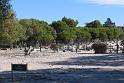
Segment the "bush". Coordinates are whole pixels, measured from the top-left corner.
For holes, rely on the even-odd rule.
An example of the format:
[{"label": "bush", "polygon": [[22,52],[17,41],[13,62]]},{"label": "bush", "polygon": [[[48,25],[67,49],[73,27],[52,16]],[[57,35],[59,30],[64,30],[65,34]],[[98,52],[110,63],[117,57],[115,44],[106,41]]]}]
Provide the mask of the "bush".
[{"label": "bush", "polygon": [[92,49],[94,49],[96,55],[97,54],[105,54],[107,50],[107,45],[103,43],[97,43],[92,45]]},{"label": "bush", "polygon": [[58,46],[55,44],[51,44],[50,46],[50,50],[51,49],[55,51],[53,52],[58,51]]}]

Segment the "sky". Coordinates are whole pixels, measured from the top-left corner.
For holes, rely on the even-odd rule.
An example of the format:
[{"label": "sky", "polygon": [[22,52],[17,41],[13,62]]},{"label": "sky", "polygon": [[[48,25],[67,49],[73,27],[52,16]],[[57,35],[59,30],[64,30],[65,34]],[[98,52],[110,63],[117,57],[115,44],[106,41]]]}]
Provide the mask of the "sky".
[{"label": "sky", "polygon": [[75,19],[73,20],[78,20],[79,22],[78,26],[84,26],[85,24],[86,23],[95,20],[100,20],[101,23],[103,23],[105,22],[107,18],[111,18],[112,21],[116,23],[117,26],[123,26],[124,24],[124,0],[11,0],[11,3],[13,8],[16,13],[16,17],[19,19],[28,18],[35,18],[41,20],[47,21],[48,23],[52,23],[52,21],[54,21],[61,20],[64,16],[70,18]]}]

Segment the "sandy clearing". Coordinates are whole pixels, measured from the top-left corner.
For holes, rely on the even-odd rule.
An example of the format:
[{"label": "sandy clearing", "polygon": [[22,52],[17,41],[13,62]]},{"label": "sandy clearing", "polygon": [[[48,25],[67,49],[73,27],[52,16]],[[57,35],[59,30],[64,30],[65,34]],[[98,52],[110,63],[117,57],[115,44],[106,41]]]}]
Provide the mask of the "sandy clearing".
[{"label": "sandy clearing", "polygon": [[[24,52],[16,49],[17,50],[13,50],[1,51],[0,53],[1,57],[0,55],[0,72],[5,71],[11,71],[11,64],[28,64],[28,69],[31,70],[43,69],[58,68],[68,69],[69,68],[99,68],[103,69],[116,70],[121,70],[119,69],[123,70],[124,68],[123,64],[122,66],[115,66],[117,67],[109,65],[105,66],[93,65],[76,65],[66,64],[67,65],[60,64],[62,65],[58,64],[52,64],[50,63],[58,62],[62,62],[67,61],[67,62],[73,58],[85,57],[89,56],[87,57],[93,57],[97,56],[95,57],[103,56],[107,56],[110,54],[80,54],[83,53],[88,53],[87,51],[83,51],[79,54],[78,54],[74,52],[60,52],[62,51],[54,53],[51,51],[46,52],[45,50],[45,52],[41,51],[43,52],[36,51],[31,53],[31,55],[24,56]],[[93,53],[91,50],[90,53]],[[79,63],[83,63],[83,59],[82,62]]]}]

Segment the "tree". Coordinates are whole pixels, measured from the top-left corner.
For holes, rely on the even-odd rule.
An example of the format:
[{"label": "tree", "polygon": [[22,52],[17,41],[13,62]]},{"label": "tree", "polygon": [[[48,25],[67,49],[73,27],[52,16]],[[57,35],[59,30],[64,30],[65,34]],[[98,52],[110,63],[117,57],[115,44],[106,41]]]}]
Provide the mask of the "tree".
[{"label": "tree", "polygon": [[112,30],[113,30],[115,40],[116,39],[118,39],[120,35],[120,30],[117,28],[113,28]]},{"label": "tree", "polygon": [[4,27],[5,23],[4,23],[6,19],[10,18],[9,14],[8,13],[10,12],[11,8],[11,6],[9,2],[11,1],[9,0],[1,0],[0,3],[0,34],[1,42],[3,43],[6,38],[3,36],[6,35],[5,32]]},{"label": "tree", "polygon": [[77,38],[76,39],[76,43],[77,47],[75,48],[79,48],[79,46],[81,43],[82,42],[86,41],[84,42],[86,42],[90,40],[91,39],[91,35],[88,30],[87,28],[78,27],[76,28],[75,29]]},{"label": "tree", "polygon": [[43,44],[43,42],[47,42],[49,40],[55,39],[53,38],[54,32],[52,32],[53,28],[49,26],[47,22],[41,21],[37,19],[22,19],[21,18],[20,23],[23,27],[26,27],[26,34],[25,34],[27,38],[26,42],[27,40],[27,44],[29,44],[29,46],[32,45],[32,42],[37,42],[37,41],[41,42],[41,40]]},{"label": "tree", "polygon": [[108,29],[106,33],[107,33],[108,39],[111,40],[114,38],[114,33],[110,30],[112,29]]},{"label": "tree", "polygon": [[77,39],[78,42],[82,40],[84,36],[84,33],[83,35],[84,31],[82,31],[82,28],[75,28]]},{"label": "tree", "polygon": [[120,30],[120,32],[119,39],[123,40],[124,38],[124,30]]},{"label": "tree", "polygon": [[87,29],[85,28],[78,28],[80,27],[76,28],[75,27],[76,31],[77,41],[79,41],[86,40],[84,41],[90,40],[91,36],[91,35]]},{"label": "tree", "polygon": [[110,28],[115,27],[115,23],[110,20],[112,19],[108,18],[107,17],[107,21],[102,25],[105,27],[106,27]]},{"label": "tree", "polygon": [[56,34],[52,27],[48,26],[41,28],[40,32],[35,34],[34,36],[35,40],[39,41],[40,43],[40,52],[41,50],[41,43],[45,44],[56,39]]},{"label": "tree", "polygon": [[76,40],[77,36],[76,37],[76,33],[73,28],[69,28],[67,29],[66,29],[61,32],[61,36],[63,37],[64,42],[69,43],[72,41]]},{"label": "tree", "polygon": [[13,13],[15,12],[10,12],[11,15],[12,13],[13,15],[13,17],[8,19],[4,21],[4,31],[6,32],[3,32],[2,37],[2,38],[4,41],[4,43],[7,43],[11,45],[12,47],[13,43],[15,43],[23,39],[25,39],[25,31],[19,23],[17,19],[16,18],[15,13],[14,15]]},{"label": "tree", "polygon": [[70,18],[63,17],[62,20],[64,22],[70,27],[76,27],[78,23],[77,19],[76,21]]},{"label": "tree", "polygon": [[91,28],[102,28],[103,26],[100,22],[99,20],[96,20],[88,23],[86,23],[86,27]]},{"label": "tree", "polygon": [[61,21],[53,21],[51,25],[51,27],[53,27],[56,31],[58,33],[62,32],[64,29],[68,27],[68,26],[65,22]]},{"label": "tree", "polygon": [[11,7],[10,0],[0,0],[0,21],[2,22],[11,17],[11,14],[9,17],[9,12],[11,11]]},{"label": "tree", "polygon": [[26,26],[26,33],[27,41],[26,39],[28,46],[33,45],[31,44],[35,42],[35,45],[37,41],[38,42],[40,43],[40,51],[41,49],[41,44],[45,45],[46,44],[50,42],[55,40],[56,38],[56,31],[50,26],[49,26],[47,22],[41,21],[37,19],[21,19],[20,22],[20,24],[24,26],[25,28]]},{"label": "tree", "polygon": [[56,35],[54,31],[50,26],[45,26],[47,27],[41,28],[40,32],[34,35],[35,39],[44,43],[46,43],[50,41],[53,41],[56,37]]},{"label": "tree", "polygon": [[10,3],[10,0],[1,0],[0,3],[0,34],[1,32],[0,36],[2,45],[4,42],[4,44],[8,43],[6,44],[11,44],[11,45],[16,42],[20,40],[18,39],[22,36],[20,35],[19,35],[18,31],[19,31],[21,27],[20,26],[16,18],[15,12],[13,11],[11,7],[12,7]]},{"label": "tree", "polygon": [[68,26],[65,22],[61,21],[53,21],[51,25],[51,28],[52,26],[55,30],[57,35],[56,42],[62,42],[63,38],[62,40],[62,35],[60,33],[64,30],[68,28]]},{"label": "tree", "polygon": [[84,34],[84,40],[86,40],[86,41],[91,39],[91,34],[87,31],[85,31]]},{"label": "tree", "polygon": [[100,34],[99,29],[100,28],[88,28],[89,30],[90,35],[91,33],[91,39],[94,40],[99,38],[99,32]]},{"label": "tree", "polygon": [[12,10],[11,7],[10,0],[1,0],[0,3],[0,23],[1,31],[4,32],[6,31],[4,31],[5,29],[4,30],[5,26],[4,28],[5,23],[4,25],[5,20],[6,20],[13,17],[13,14],[9,12],[13,11]]},{"label": "tree", "polygon": [[120,35],[120,30],[116,28],[111,28],[107,29],[107,32],[106,32],[109,40],[118,39]]},{"label": "tree", "polygon": [[102,29],[101,31],[100,29],[99,38],[102,42],[103,41],[107,40],[108,36],[107,36],[105,28],[104,30]]}]

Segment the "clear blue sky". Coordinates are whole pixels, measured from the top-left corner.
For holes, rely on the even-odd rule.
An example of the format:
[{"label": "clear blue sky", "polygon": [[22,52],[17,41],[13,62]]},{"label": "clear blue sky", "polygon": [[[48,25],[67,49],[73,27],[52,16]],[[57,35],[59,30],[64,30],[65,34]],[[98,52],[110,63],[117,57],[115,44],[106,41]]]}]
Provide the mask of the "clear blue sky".
[{"label": "clear blue sky", "polygon": [[120,0],[120,3],[113,2],[117,0],[110,0],[104,0],[109,2],[108,3],[103,1],[97,0],[13,0],[11,1],[14,11],[16,12],[17,18],[21,19],[22,18],[34,18],[46,21],[49,23],[51,23],[53,21],[59,20],[63,17],[65,16],[79,21],[79,26],[84,26],[86,22],[92,21],[97,19],[101,21],[102,24],[108,17],[112,19],[112,21],[116,22],[116,25],[124,25],[124,3],[123,5],[124,1],[122,0],[122,1]]}]

